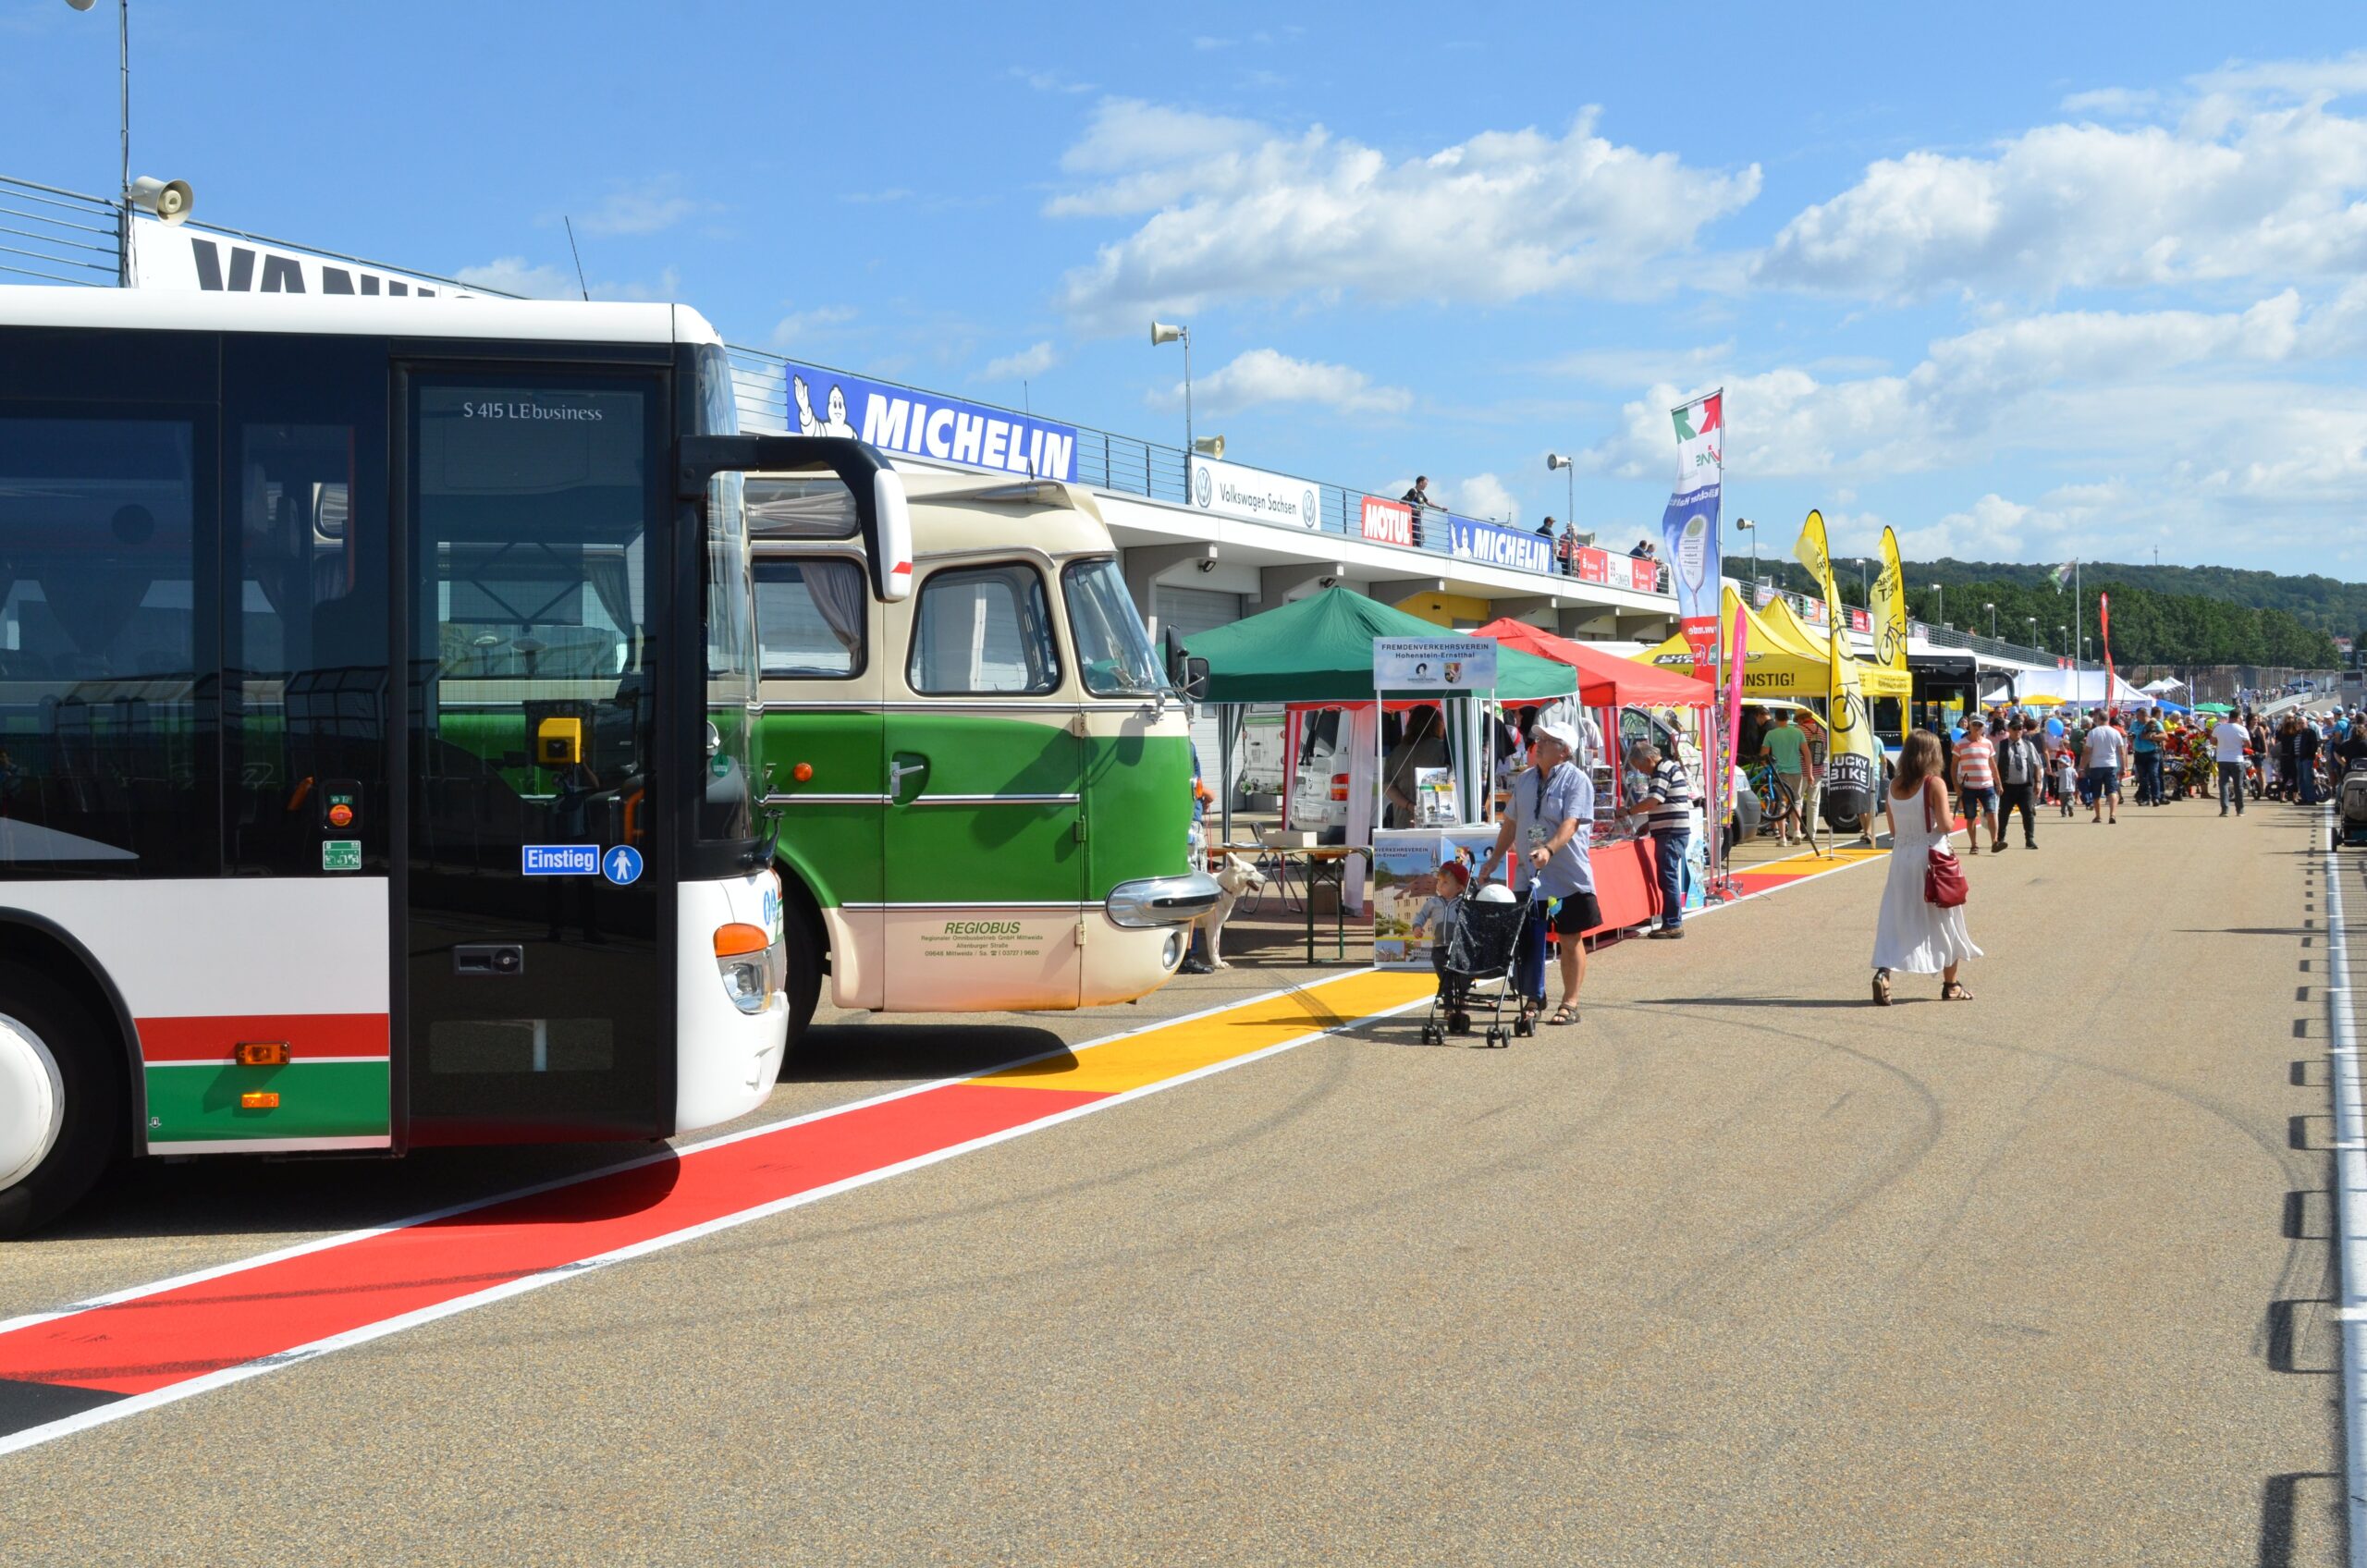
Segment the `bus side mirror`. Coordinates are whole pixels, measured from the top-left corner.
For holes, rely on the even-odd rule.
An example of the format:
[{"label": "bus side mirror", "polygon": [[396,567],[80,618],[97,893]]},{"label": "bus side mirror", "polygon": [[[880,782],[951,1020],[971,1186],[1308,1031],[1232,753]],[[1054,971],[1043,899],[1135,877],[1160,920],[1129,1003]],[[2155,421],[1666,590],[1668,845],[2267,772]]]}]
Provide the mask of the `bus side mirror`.
[{"label": "bus side mirror", "polygon": [[1207,690],[1210,673],[1208,660],[1200,657],[1187,656],[1182,660],[1181,679],[1177,682],[1178,689],[1186,698],[1196,703],[1202,701]]},{"label": "bus side mirror", "polygon": [[889,603],[909,598],[914,581],[912,533],[908,502],[901,479],[883,454],[867,443],[849,438],[743,435],[705,435],[681,438],[678,496],[688,502],[704,496],[708,475],[720,472],[771,472],[828,471],[848,487],[869,558],[875,596]]},{"label": "bus side mirror", "polygon": [[867,542],[873,553],[875,587],[880,599],[886,602],[901,602],[910,597],[914,582],[913,533],[908,500],[899,473],[884,467],[873,474],[875,510],[877,516],[876,537]]}]

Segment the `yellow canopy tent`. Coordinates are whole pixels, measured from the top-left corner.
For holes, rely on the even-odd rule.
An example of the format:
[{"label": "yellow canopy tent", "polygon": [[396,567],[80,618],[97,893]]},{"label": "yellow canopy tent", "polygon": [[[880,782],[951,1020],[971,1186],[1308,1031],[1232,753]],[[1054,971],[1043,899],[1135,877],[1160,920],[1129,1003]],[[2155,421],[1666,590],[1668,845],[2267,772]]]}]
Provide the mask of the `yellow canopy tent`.
[{"label": "yellow canopy tent", "polygon": [[[1785,635],[1756,611],[1746,611],[1748,631],[1744,683],[1746,700],[1765,697],[1825,700],[1829,693],[1831,670],[1825,651]],[[1907,673],[1858,662],[1861,685],[1869,695],[1905,697],[1910,686]],[[1681,633],[1636,656],[1642,662],[1691,673],[1692,652]],[[1721,628],[1730,628],[1739,600],[1730,586],[1723,594]],[[1780,599],[1772,607],[1783,608]]]},{"label": "yellow canopy tent", "polygon": [[[1807,626],[1784,600],[1778,598],[1772,600],[1761,619],[1775,635],[1787,643],[1789,650],[1815,658],[1821,666],[1827,661],[1829,644],[1827,633]],[[1908,670],[1857,659],[1858,686],[1868,700],[1882,697],[1907,698],[1911,692],[1911,676]],[[1836,608],[1829,613],[1846,614],[1846,609]]]}]

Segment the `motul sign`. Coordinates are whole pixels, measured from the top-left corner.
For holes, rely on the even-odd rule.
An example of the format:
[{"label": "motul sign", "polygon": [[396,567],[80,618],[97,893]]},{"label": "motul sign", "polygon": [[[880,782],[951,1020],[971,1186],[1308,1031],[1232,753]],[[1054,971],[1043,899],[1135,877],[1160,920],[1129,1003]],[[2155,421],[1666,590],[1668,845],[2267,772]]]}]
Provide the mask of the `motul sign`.
[{"label": "motul sign", "polygon": [[1367,540],[1410,547],[1414,545],[1411,508],[1405,504],[1369,496],[1363,497],[1360,528],[1362,536]]}]

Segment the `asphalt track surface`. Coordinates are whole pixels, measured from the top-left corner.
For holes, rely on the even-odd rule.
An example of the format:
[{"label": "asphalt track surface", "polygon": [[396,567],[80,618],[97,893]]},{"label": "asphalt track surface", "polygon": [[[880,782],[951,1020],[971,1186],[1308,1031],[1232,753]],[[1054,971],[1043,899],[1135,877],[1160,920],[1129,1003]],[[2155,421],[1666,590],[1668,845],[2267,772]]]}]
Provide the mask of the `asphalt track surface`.
[{"label": "asphalt track surface", "polygon": [[[2273,805],[2229,822],[2191,802],[2101,827],[2046,819],[2041,842],[1972,865],[1975,1002],[1941,1005],[1912,977],[1887,1012],[1863,1000],[1880,863],[1797,885],[1696,924],[1684,943],[1625,943],[1595,957],[1582,1023],[1498,1052],[1419,1047],[1417,1011],[1367,1024],[659,1252],[0,1458],[0,1563],[843,1562],[2235,1563],[2339,1562],[2341,1443],[2328,1273],[2319,816]],[[121,1172],[71,1227],[0,1251],[2,1318],[617,1160],[614,1150],[448,1152],[402,1164],[155,1167]],[[1098,1016],[838,1023],[755,1121],[817,1111],[1270,990],[1278,972],[1237,969]]]}]

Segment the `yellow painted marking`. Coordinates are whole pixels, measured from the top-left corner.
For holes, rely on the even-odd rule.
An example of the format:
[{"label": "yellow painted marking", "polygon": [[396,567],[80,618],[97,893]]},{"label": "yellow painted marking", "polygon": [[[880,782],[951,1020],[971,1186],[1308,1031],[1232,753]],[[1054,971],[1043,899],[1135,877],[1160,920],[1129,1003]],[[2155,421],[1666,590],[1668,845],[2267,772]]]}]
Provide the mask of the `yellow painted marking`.
[{"label": "yellow painted marking", "polygon": [[1079,1052],[1004,1069],[968,1082],[999,1086],[1118,1093],[1139,1088],[1421,999],[1436,990],[1435,976],[1420,973],[1365,971],[1126,1035]]}]

